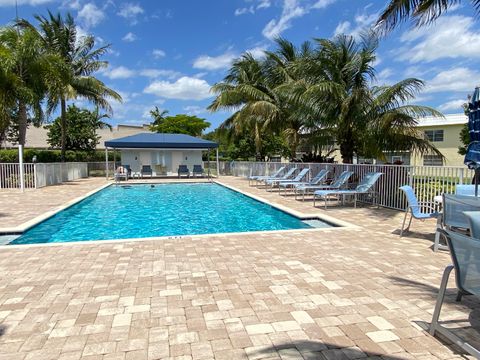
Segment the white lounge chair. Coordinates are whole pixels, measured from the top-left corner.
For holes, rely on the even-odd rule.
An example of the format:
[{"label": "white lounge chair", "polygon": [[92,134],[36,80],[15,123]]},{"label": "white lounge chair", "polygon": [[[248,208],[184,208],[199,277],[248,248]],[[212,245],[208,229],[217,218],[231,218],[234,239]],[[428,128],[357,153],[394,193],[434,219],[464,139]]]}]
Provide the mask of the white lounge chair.
[{"label": "white lounge chair", "polygon": [[366,174],[356,188],[351,190],[318,190],[314,192],[314,201],[313,206],[315,206],[315,201],[317,197],[323,199],[325,203],[325,209],[327,209],[327,201],[330,196],[338,196],[343,198],[343,199],[347,196],[354,196],[354,207],[356,207],[357,199],[358,195],[367,194],[372,193],[372,188],[383,173],[377,172],[372,172]]},{"label": "white lounge chair", "polygon": [[279,185],[280,191],[283,187],[285,190],[285,195],[290,187],[291,189],[295,189],[301,186],[317,186],[326,180],[326,179],[328,175],[329,171],[325,169],[321,169],[317,174],[317,175],[308,182],[300,181],[288,181],[279,183]]},{"label": "white lounge chair", "polygon": [[329,185],[324,184],[312,185],[302,185],[295,188],[295,199],[297,199],[297,195],[301,193],[303,202],[305,199],[305,195],[308,193],[313,193],[318,190],[337,190],[341,189],[345,186],[349,179],[354,173],[350,171],[345,171],[340,174],[338,178]]},{"label": "white lounge chair", "polygon": [[267,180],[265,184],[270,185],[272,190],[275,186],[279,186],[280,183],[287,182],[299,182],[303,180],[308,174],[310,171],[310,169],[306,168],[300,171],[293,179],[279,179]]}]

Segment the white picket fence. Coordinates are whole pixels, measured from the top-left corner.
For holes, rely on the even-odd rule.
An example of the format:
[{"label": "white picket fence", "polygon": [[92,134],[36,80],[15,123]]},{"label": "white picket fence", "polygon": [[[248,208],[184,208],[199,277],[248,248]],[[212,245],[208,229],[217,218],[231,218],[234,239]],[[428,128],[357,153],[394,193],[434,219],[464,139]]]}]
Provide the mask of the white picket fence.
[{"label": "white picket fence", "polygon": [[[220,162],[220,174],[244,177],[251,175],[270,175],[282,166],[296,167],[300,170],[304,168],[310,168],[310,176],[314,176],[322,169],[328,169],[330,178],[336,177],[342,172],[348,170],[354,173],[351,179],[350,186],[354,186],[367,172],[380,172],[384,174],[377,183],[374,189],[377,194],[375,201],[379,205],[384,207],[402,210],[406,208],[405,196],[398,188],[403,185],[411,185],[415,190],[417,197],[422,201],[433,201],[434,196],[446,193],[454,193],[456,184],[472,184],[474,172],[464,167],[426,166],[380,165],[313,163],[290,163],[268,162],[251,162],[233,161],[233,162]],[[364,201],[369,202],[373,201],[371,197],[365,197]]]},{"label": "white picket fence", "polygon": [[[88,177],[88,164],[79,162],[71,162],[67,163],[24,163],[24,183],[26,189],[39,188]],[[20,165],[17,163],[0,163],[0,189],[7,189],[20,188]]]}]

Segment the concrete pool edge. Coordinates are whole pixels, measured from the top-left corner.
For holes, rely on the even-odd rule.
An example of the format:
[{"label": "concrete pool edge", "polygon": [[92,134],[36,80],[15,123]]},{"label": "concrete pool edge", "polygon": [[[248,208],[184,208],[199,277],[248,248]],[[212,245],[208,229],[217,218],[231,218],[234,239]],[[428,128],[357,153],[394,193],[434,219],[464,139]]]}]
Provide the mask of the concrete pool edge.
[{"label": "concrete pool edge", "polygon": [[[279,230],[263,230],[257,231],[235,232],[218,233],[191,235],[165,236],[138,238],[125,238],[102,240],[80,240],[68,242],[30,244],[17,244],[19,245],[0,244],[0,248],[8,248],[44,246],[54,246],[103,243],[138,241],[169,240],[186,238],[199,239],[210,237],[223,237],[229,235],[253,235],[283,233],[324,231],[356,229],[360,228],[359,226],[337,219],[327,215],[316,213],[302,213],[279,204],[273,203],[268,200],[246,192],[217,180],[212,180],[211,182],[248,197],[286,213],[301,220],[317,219],[333,226],[324,228],[295,229]],[[75,198],[52,210],[46,212],[16,227],[8,228],[0,228],[0,236],[5,235],[19,235],[60,212],[68,208],[77,204],[100,191],[115,184],[116,183],[107,183],[79,197]],[[124,183],[124,185],[137,185],[160,184],[183,183],[181,180],[177,182],[166,182]],[[185,182],[190,184],[195,183],[209,183],[200,181],[198,182]]]},{"label": "concrete pool edge", "polygon": [[70,200],[63,204],[51,210],[47,211],[42,214],[37,216],[32,219],[25,222],[15,227],[4,228],[0,228],[0,235],[9,234],[20,234],[24,232],[64,210],[82,201],[100,191],[114,184],[112,183],[108,183],[103,185],[102,185],[97,188],[90,191],[83,195]]}]

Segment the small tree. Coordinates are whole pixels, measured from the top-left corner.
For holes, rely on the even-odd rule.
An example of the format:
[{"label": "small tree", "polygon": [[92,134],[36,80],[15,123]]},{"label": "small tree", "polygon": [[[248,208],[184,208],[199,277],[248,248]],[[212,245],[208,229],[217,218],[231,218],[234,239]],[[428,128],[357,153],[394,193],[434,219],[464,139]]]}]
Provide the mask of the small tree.
[{"label": "small tree", "polygon": [[178,114],[174,116],[169,116],[165,117],[166,112],[164,111],[160,113],[157,108],[151,111],[151,114],[155,121],[150,126],[151,131],[159,133],[174,133],[185,134],[193,136],[201,136],[203,131],[211,125],[211,124],[204,119],[194,116],[183,114]]},{"label": "small tree", "polygon": [[[99,142],[99,137],[96,133],[96,129],[108,128],[112,129],[110,125],[102,121],[103,118],[107,118],[109,116],[105,114],[100,115],[98,109],[91,111],[85,109],[81,109],[73,105],[68,106],[66,114],[66,123],[67,127],[66,140],[66,150],[79,150],[94,151]],[[62,127],[61,118],[57,117],[52,124],[45,126],[48,130],[48,143],[53,147],[59,148],[62,144]]]}]

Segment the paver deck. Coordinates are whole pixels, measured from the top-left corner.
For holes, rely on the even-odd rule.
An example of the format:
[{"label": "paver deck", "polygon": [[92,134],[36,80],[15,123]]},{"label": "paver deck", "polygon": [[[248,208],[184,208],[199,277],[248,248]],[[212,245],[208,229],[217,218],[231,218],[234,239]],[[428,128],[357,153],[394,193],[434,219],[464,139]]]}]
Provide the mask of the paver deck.
[{"label": "paver deck", "polygon": [[[402,217],[401,213],[384,209],[343,207],[328,209],[328,215],[359,225],[360,229],[324,230],[316,232],[304,231],[195,237],[150,241],[97,242],[0,248],[0,359],[303,359],[350,359],[380,356],[385,359],[438,359],[461,358],[455,348],[432,337],[424,330],[431,318],[442,271],[450,261],[448,253],[432,253],[434,222],[413,222],[413,232],[399,239],[398,230]],[[480,307],[477,300],[467,297],[460,303],[454,303],[455,293],[452,287],[444,307],[442,319],[456,320],[461,335],[470,337],[475,345],[480,346],[478,331]],[[301,212],[312,213],[312,205],[250,187],[246,181],[238,178],[221,177],[222,182]],[[78,190],[67,191],[65,186],[37,190],[51,195],[31,195],[54,207],[61,201],[51,194],[61,194],[63,201],[78,197]],[[17,208],[27,220],[39,213],[31,203]],[[86,193],[101,184],[90,179],[80,183]],[[0,193],[3,213],[9,198]]]}]

